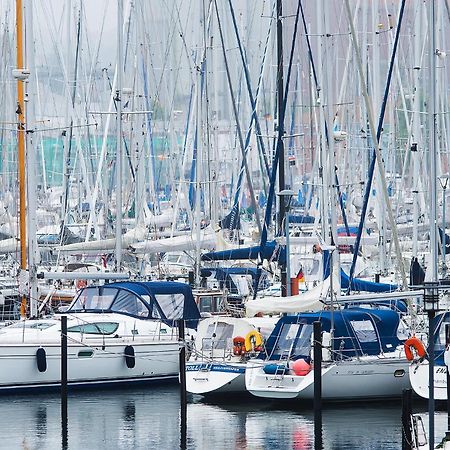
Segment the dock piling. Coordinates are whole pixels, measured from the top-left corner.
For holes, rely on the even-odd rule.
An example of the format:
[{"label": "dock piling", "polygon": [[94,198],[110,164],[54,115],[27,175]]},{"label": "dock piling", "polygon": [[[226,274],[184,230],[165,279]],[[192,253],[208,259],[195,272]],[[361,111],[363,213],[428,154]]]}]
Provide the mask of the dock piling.
[{"label": "dock piling", "polygon": [[187,443],[187,402],[186,379],[186,358],[185,335],[185,325],[184,320],[179,320],[178,322],[179,344],[180,342],[179,361],[180,385],[180,449],[186,449]]},{"label": "dock piling", "polygon": [[412,404],[412,389],[404,389],[402,392],[402,450],[412,450],[412,433],[411,426]]},{"label": "dock piling", "polygon": [[315,321],[313,327],[314,347],[313,351],[314,383],[314,432],[315,450],[319,450],[323,448],[322,435],[322,381],[321,377],[322,355],[322,342],[321,321]]},{"label": "dock piling", "polygon": [[63,315],[61,318],[61,415],[62,445],[62,449],[68,449],[68,400],[67,402],[68,393],[67,386],[68,382],[67,359],[67,316]]}]

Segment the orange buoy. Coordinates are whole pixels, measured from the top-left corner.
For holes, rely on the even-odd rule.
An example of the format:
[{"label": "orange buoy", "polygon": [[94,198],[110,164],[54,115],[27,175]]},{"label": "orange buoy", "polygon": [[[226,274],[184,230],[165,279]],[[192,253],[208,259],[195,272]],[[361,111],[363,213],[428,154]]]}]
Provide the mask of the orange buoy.
[{"label": "orange buoy", "polygon": [[413,348],[419,358],[423,358],[425,357],[427,352],[426,351],[425,347],[421,340],[414,336],[412,336],[412,337],[406,340],[404,344],[405,354],[406,358],[410,361],[414,360],[414,355],[412,351]]},{"label": "orange buoy", "polygon": [[311,370],[311,366],[308,362],[303,359],[298,359],[290,364],[290,369],[298,376],[306,376]]},{"label": "orange buoy", "polygon": [[246,351],[245,348],[245,338],[240,336],[237,336],[233,338],[233,353],[235,356],[239,356],[244,355]]}]

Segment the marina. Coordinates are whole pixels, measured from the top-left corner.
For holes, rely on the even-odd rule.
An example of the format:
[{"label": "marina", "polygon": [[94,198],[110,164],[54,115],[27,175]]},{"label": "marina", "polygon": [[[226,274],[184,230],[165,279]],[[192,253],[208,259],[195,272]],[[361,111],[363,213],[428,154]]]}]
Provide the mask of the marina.
[{"label": "marina", "polygon": [[315,449],[450,449],[450,251],[449,153],[450,133],[450,0],[164,0],[3,0],[0,4],[0,427],[3,431],[0,448]]}]

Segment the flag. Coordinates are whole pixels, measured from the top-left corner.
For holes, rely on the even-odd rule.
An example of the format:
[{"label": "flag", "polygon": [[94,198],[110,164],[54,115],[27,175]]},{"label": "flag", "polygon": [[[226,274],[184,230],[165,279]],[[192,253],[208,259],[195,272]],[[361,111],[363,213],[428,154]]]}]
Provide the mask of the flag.
[{"label": "flag", "polygon": [[302,268],[300,268],[298,273],[296,277],[297,281],[300,285],[300,283],[305,283],[304,273],[303,272]]}]

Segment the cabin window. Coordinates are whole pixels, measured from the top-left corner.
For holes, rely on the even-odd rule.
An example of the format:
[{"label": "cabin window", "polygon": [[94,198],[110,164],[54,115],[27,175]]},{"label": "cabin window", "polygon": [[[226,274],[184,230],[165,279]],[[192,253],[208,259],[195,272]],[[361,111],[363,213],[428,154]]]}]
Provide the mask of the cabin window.
[{"label": "cabin window", "polygon": [[207,330],[206,335],[202,340],[202,350],[221,349],[226,349],[227,347],[231,347],[231,341],[233,336],[234,326],[230,324],[223,322],[218,322],[209,325]]},{"label": "cabin window", "polygon": [[8,328],[20,328],[35,329],[44,330],[55,325],[54,323],[37,322],[31,323],[23,322],[23,321],[12,325]]},{"label": "cabin window", "polygon": [[159,305],[167,319],[177,319],[183,317],[184,309],[184,295],[181,293],[177,293],[173,294],[156,294],[155,297]]},{"label": "cabin window", "polygon": [[93,350],[82,350],[78,352],[78,358],[92,358],[93,356]]},{"label": "cabin window", "polygon": [[376,331],[373,324],[370,320],[364,320],[360,321],[349,321],[354,331],[357,338],[360,343],[374,342],[378,342]]},{"label": "cabin window", "polygon": [[218,312],[218,306],[219,302],[217,297],[209,296],[201,296],[200,298],[199,296],[198,306],[200,313],[204,312],[209,313]]},{"label": "cabin window", "polygon": [[115,312],[119,312],[141,317],[148,317],[149,311],[145,304],[135,295],[129,292],[124,290],[120,290],[112,306],[111,305],[111,310]]},{"label": "cabin window", "polygon": [[66,331],[70,332],[99,335],[110,335],[114,333],[118,328],[119,324],[112,322],[100,322],[96,323],[87,323],[71,327]]},{"label": "cabin window", "polygon": [[82,290],[77,298],[71,306],[69,310],[71,311],[80,310],[108,310],[118,290],[114,288],[98,287],[100,288],[87,288]]}]

